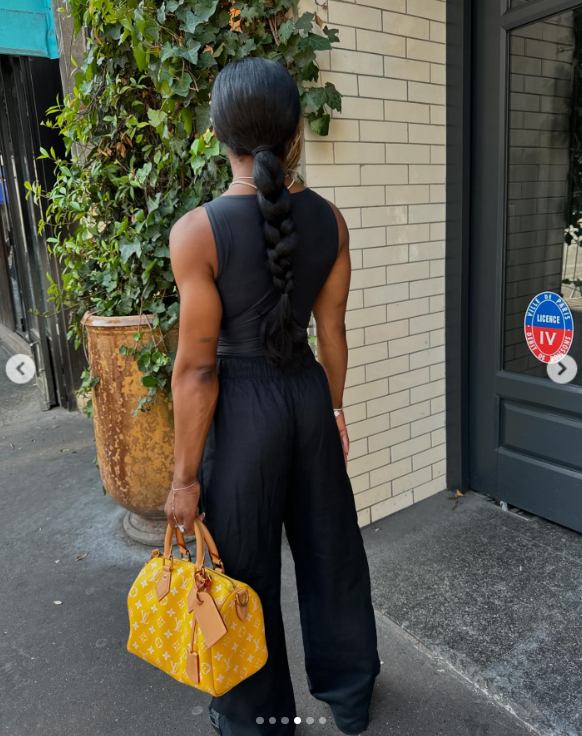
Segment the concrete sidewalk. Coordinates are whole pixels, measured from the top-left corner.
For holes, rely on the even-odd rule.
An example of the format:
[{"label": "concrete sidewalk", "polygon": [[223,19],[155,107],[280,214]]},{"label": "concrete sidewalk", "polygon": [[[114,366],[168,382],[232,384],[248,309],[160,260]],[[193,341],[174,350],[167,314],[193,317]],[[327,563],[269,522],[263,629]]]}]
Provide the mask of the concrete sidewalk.
[{"label": "concrete sidewalk", "polygon": [[365,530],[376,608],[425,644],[432,653],[442,657],[488,695],[507,707],[542,734],[568,736],[582,735],[582,535],[528,514],[506,512],[486,497],[473,493],[454,501],[448,493],[442,493],[377,524],[377,537]]},{"label": "concrete sidewalk", "polygon": [[[103,494],[98,472],[94,465],[95,449],[91,422],[82,416],[58,410],[42,413],[36,409],[33,387],[9,385],[2,368],[0,376],[0,527],[4,564],[0,602],[0,733],[10,736],[81,736],[159,736],[163,733],[213,734],[206,717],[207,696],[180,684],[126,652],[127,627],[126,596],[133,579],[150,554],[147,548],[128,541],[122,529],[122,510]],[[419,522],[402,514],[364,530],[374,578],[380,653],[383,664],[373,705],[369,736],[522,736],[530,731],[516,718],[477,689],[391,619],[398,618],[387,602],[393,594],[399,612],[406,606],[401,588],[406,574],[415,575],[410,565],[401,573],[392,567],[398,543],[406,554],[412,533],[421,534],[423,522],[422,504],[409,512],[419,514]],[[327,706],[311,698],[307,692],[291,555],[285,543],[283,569],[283,604],[289,652],[301,724],[297,735],[338,735]],[[415,571],[420,582],[409,581],[419,596],[425,583],[423,571]],[[398,538],[399,518],[405,518],[404,531]],[[449,550],[451,562],[455,560],[455,550]]]}]

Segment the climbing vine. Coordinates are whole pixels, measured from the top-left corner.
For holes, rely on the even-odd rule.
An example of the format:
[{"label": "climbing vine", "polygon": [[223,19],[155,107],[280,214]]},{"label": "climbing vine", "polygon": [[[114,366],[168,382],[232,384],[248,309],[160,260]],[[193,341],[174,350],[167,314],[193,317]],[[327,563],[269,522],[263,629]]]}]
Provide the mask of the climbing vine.
[{"label": "climbing vine", "polygon": [[[313,132],[327,135],[331,110],[341,110],[341,97],[332,83],[321,84],[316,52],[329,50],[338,39],[337,30],[328,28],[315,12],[298,13],[298,0],[164,0],[70,0],[68,9],[74,19],[76,32],[86,35],[86,51],[71,94],[50,110],[47,125],[57,128],[66,146],[66,158],[44,149],[41,156],[53,160],[57,181],[50,192],[42,192],[39,183],[26,185],[37,199],[46,198],[45,218],[40,227],[47,230],[49,248],[62,264],[62,283],[50,283],[49,293],[58,308],[70,312],[69,338],[79,345],[82,339],[81,317],[88,311],[106,316],[152,314],[153,324],[164,336],[179,320],[179,300],[170,266],[168,243],[170,228],[187,211],[223,193],[231,174],[226,152],[213,134],[209,117],[213,80],[227,63],[250,55],[270,58],[284,65],[297,82],[304,113]],[[135,333],[135,344],[123,348],[137,360],[149,393],[139,408],[145,408],[159,387],[169,393],[174,354],[153,341],[143,346],[143,333]],[[93,386],[98,378],[85,373],[83,388]]]}]

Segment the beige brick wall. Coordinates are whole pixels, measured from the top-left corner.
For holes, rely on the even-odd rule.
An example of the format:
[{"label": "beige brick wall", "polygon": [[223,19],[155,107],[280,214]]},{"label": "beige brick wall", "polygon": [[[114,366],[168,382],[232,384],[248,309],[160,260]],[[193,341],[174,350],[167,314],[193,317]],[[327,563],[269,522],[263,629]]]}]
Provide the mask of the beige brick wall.
[{"label": "beige brick wall", "polygon": [[347,315],[349,366],[344,402],[352,446],[348,468],[352,482],[361,525],[369,524],[445,488],[444,266],[445,246],[445,2],[441,0],[328,0],[327,11],[318,6],[317,12],[330,26],[339,28],[340,46],[319,56],[324,81],[332,81],[343,95],[343,110],[332,118],[329,136],[323,140],[306,129],[305,170],[308,184],[341,208],[350,229],[353,274]]}]

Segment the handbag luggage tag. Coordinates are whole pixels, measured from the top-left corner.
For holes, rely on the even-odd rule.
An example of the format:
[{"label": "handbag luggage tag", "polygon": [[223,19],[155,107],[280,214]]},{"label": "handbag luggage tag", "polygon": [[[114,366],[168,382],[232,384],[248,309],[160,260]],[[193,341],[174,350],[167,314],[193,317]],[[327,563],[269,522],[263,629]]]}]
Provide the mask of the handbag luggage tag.
[{"label": "handbag luggage tag", "polygon": [[198,652],[194,650],[196,619],[193,615],[192,621],[190,642],[188,648],[186,658],[186,673],[190,680],[195,684],[200,684],[200,676],[199,657]]},{"label": "handbag luggage tag", "polygon": [[165,559],[163,564],[162,573],[155,587],[155,590],[158,601],[161,601],[170,591],[172,567],[171,559],[169,565],[167,565]]},{"label": "handbag luggage tag", "polygon": [[202,590],[195,596],[194,611],[195,622],[199,625],[207,647],[210,648],[220,640],[228,631],[223,619],[213,598],[206,590]]},{"label": "handbag luggage tag", "polygon": [[197,571],[194,576],[194,582],[187,597],[188,610],[193,612],[193,627],[198,623],[206,644],[209,648],[219,641],[227,632],[227,628],[215,602],[209,592],[211,581],[208,575],[203,571]]},{"label": "handbag luggage tag", "polygon": [[186,667],[186,672],[189,678],[193,683],[198,684],[200,680],[199,658],[198,653],[193,651],[189,650],[187,654]]},{"label": "handbag luggage tag", "polygon": [[211,582],[210,576],[205,575],[202,577],[201,573],[196,572],[194,576],[194,581],[188,594],[187,599],[187,606],[189,614],[193,612],[196,600],[197,593],[204,589],[210,592]]}]

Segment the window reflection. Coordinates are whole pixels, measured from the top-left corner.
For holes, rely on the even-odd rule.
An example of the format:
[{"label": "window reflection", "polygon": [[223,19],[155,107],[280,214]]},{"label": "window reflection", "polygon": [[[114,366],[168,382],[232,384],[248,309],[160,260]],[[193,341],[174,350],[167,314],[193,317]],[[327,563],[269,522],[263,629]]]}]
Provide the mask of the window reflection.
[{"label": "window reflection", "polygon": [[[523,326],[525,312],[530,301],[537,293],[547,290],[560,294],[568,301],[574,317],[574,342],[570,352],[582,368],[582,82],[580,66],[582,59],[582,11],[576,9],[512,31],[510,35],[510,62],[508,134],[507,238],[506,243],[504,369],[547,378],[546,367],[531,355],[525,341]],[[574,382],[582,385],[582,369]]]}]

